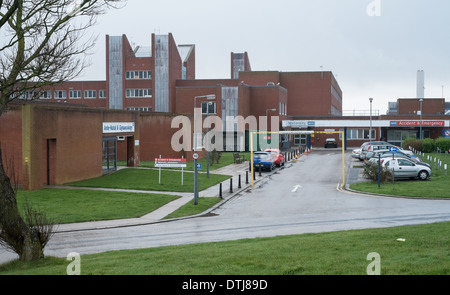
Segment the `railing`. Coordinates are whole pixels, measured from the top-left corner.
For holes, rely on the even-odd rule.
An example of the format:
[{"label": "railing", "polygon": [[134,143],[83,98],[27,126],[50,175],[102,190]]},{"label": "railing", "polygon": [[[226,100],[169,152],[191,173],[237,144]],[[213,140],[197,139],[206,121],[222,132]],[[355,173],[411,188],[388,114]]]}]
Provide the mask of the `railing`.
[{"label": "railing", "polygon": [[[342,113],[343,116],[370,116],[371,113],[370,110],[343,110]],[[379,110],[372,110],[372,116],[379,116],[380,112]]]}]

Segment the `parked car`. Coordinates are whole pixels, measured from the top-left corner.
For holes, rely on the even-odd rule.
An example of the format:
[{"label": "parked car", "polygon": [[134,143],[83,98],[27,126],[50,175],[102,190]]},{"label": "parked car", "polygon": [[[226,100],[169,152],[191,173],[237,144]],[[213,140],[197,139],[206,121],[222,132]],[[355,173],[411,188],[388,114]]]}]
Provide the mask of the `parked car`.
[{"label": "parked car", "polygon": [[327,138],[325,141],[324,147],[327,148],[337,148],[337,143],[335,138]]},{"label": "parked car", "polygon": [[359,153],[357,158],[361,161],[363,161],[362,154],[363,150],[370,145],[376,145],[387,144],[387,142],[383,141],[373,141],[369,142],[365,142],[361,145],[360,149],[362,150]]},{"label": "parked car", "polygon": [[368,152],[365,157],[369,159],[365,161],[365,165],[369,165],[372,163],[378,163],[378,154],[380,154],[380,156],[383,161],[388,158],[405,158],[413,162],[414,163],[429,167],[431,170],[431,166],[428,163],[422,162],[420,158],[406,154],[405,154],[401,151],[394,152],[390,152],[387,150],[381,150],[373,152]]},{"label": "parked car", "polygon": [[369,144],[363,147],[360,156],[360,160],[364,160],[365,158],[365,154],[370,151],[383,150],[389,150],[389,147],[396,147],[393,145],[385,142],[383,143],[379,143]]},{"label": "parked car", "polygon": [[281,167],[279,166],[284,166],[285,162],[285,158],[284,156],[279,149],[266,149],[265,152],[269,152],[274,158],[276,166]]},{"label": "parked car", "polygon": [[268,152],[254,152],[253,155],[253,165],[255,169],[259,169],[259,167],[266,170],[271,171],[275,168],[275,161],[273,156]]},{"label": "parked car", "polygon": [[421,180],[427,180],[431,175],[431,171],[430,167],[415,163],[409,159],[401,158],[386,158],[382,164],[393,172],[394,178],[418,178]]},{"label": "parked car", "polygon": [[351,154],[352,158],[354,158],[359,159],[361,152],[361,148],[356,148],[358,149],[353,149],[352,152],[352,156]]}]

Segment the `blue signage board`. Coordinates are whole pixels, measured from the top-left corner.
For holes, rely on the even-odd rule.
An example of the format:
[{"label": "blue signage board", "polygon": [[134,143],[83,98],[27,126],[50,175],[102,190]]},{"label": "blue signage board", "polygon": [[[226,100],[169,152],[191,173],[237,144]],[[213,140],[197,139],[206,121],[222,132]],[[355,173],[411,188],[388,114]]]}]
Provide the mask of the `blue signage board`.
[{"label": "blue signage board", "polygon": [[443,129],[443,137],[446,138],[450,138],[450,129]]},{"label": "blue signage board", "polygon": [[201,163],[197,163],[197,170],[201,170]]},{"label": "blue signage board", "polygon": [[397,147],[389,147],[389,151],[392,152],[397,152],[398,151]]}]

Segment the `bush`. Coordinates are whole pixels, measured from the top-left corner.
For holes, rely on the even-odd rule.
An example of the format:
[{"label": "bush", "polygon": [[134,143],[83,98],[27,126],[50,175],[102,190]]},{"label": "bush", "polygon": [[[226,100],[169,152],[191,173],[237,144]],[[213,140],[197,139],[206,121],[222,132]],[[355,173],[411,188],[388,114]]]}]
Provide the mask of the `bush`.
[{"label": "bush", "polygon": [[[364,177],[373,181],[378,181],[378,163],[372,163],[368,166],[366,166],[363,173]],[[391,171],[387,168],[381,164],[380,182],[384,183],[384,182],[392,180],[392,176]]]},{"label": "bush", "polygon": [[403,149],[409,150],[409,147],[413,148],[417,151],[422,151],[423,147],[422,141],[414,138],[408,138],[410,139],[406,139],[403,143]]},{"label": "bush", "polygon": [[427,138],[422,140],[422,152],[429,153],[433,152],[435,148],[434,140],[430,138]]},{"label": "bush", "polygon": [[436,150],[438,147],[441,151],[442,152],[449,151],[450,149],[450,138],[446,138],[440,137],[439,138],[435,140],[435,144]]}]

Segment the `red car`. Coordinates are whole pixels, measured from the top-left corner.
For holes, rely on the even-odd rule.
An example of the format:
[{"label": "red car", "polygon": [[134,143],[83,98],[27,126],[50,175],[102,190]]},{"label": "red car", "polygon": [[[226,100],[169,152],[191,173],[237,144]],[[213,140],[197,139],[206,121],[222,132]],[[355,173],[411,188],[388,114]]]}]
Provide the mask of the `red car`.
[{"label": "red car", "polygon": [[270,152],[270,154],[274,157],[276,166],[281,167],[279,166],[284,166],[285,162],[285,158],[283,154],[281,153],[279,149],[266,149],[265,152]]}]

